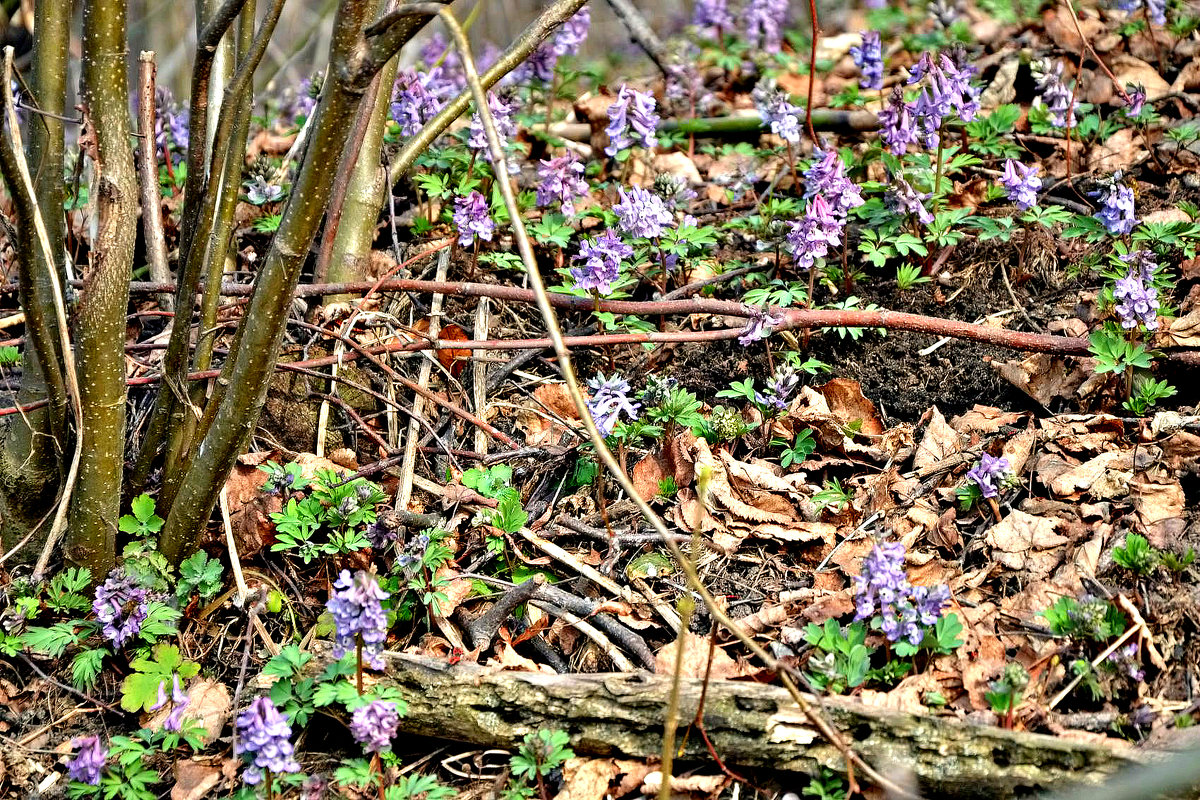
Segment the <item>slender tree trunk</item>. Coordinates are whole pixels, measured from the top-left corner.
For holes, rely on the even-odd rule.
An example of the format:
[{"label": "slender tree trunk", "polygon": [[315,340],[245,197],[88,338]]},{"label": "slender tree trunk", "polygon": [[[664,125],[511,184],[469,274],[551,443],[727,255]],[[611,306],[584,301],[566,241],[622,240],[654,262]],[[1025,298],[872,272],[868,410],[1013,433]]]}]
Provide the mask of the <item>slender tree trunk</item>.
[{"label": "slender tree trunk", "polygon": [[89,0],[84,4],[83,22],[82,99],[97,142],[92,193],[98,220],[77,313],[76,333],[83,418],[83,453],[71,509],[71,527],[65,554],[72,563],[88,567],[97,576],[107,573],[114,563],[123,471],[126,391],[124,369],[125,321],[136,231],[137,190],[133,156],[130,144],[126,41],[126,0]]}]

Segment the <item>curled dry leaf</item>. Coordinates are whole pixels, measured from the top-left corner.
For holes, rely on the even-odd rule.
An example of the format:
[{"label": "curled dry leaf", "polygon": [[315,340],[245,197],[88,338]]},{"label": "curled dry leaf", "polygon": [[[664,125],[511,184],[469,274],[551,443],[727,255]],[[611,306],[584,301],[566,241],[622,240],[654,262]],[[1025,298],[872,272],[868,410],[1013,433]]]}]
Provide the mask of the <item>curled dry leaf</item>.
[{"label": "curled dry leaf", "polygon": [[180,759],[175,762],[173,769],[175,778],[175,784],[172,788],[170,795],[171,800],[201,800],[209,795],[210,791],[215,788],[221,779],[222,773],[221,769],[217,766],[190,759]]},{"label": "curled dry leaf", "polygon": [[555,796],[555,800],[604,800],[609,793],[609,788],[614,779],[620,774],[621,770],[614,759],[595,759],[571,758],[566,761],[562,768],[563,776],[563,789]]},{"label": "curled dry leaf", "polygon": [[556,444],[569,429],[560,420],[570,423],[580,420],[565,383],[550,383],[538,386],[532,393],[532,399],[516,411],[516,426],[525,433],[526,444],[530,446],[551,445]]},{"label": "curled dry leaf", "polygon": [[935,405],[931,410],[930,419],[914,456],[914,468],[919,471],[924,471],[941,464],[946,458],[960,451],[960,436],[946,421],[939,409]]},{"label": "curled dry leaf", "polygon": [[1058,531],[1064,525],[1061,519],[1036,516],[1014,509],[998,523],[990,528],[985,537],[985,542],[991,549],[991,554],[994,559],[1010,570],[1025,570],[1034,577],[1044,577],[1061,562],[1064,554],[1061,548],[1072,540]]},{"label": "curled dry leaf", "polygon": [[[708,670],[709,652],[709,637],[698,635],[686,630],[684,634],[684,646],[682,668],[683,678],[703,679]],[[719,646],[712,649],[712,663],[710,677],[715,680],[736,677],[739,672],[737,663]],[[678,642],[677,638],[661,648],[655,656],[655,673],[669,675],[674,674]]]}]

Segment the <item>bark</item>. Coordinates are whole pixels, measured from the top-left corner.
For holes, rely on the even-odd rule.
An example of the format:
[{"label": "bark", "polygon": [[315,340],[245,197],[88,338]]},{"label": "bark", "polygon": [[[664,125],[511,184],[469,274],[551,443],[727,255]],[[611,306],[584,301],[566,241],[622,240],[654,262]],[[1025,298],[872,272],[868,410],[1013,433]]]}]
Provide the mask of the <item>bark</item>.
[{"label": "bark", "polygon": [[[579,755],[658,759],[660,752],[664,711],[671,681],[670,675],[626,674],[553,675],[502,671],[461,663],[455,666],[414,656],[391,655],[380,684],[400,689],[409,707],[399,726],[402,733],[468,742],[473,746],[515,749],[525,734],[541,729],[563,729],[571,735],[571,746]],[[867,761],[896,779],[909,772],[929,798],[1004,798],[1026,796],[1051,788],[1101,784],[1120,768],[1155,760],[1156,754],[963,723],[948,717],[921,716],[869,707],[846,698],[825,698],[823,715]],[[729,766],[812,773],[821,766],[843,771],[843,755],[819,736],[783,688],[755,683],[713,680],[709,683],[704,712],[704,727],[716,751]],[[680,701],[680,719],[694,717],[702,686],[698,679],[683,679]],[[691,731],[679,760],[713,763],[700,735]]]},{"label": "bark", "polygon": [[106,575],[114,563],[123,471],[126,398],[124,351],[125,323],[136,230],[138,192],[130,139],[129,94],[126,76],[126,5],[124,0],[92,0],[84,6],[83,25],[81,96],[97,140],[92,193],[98,220],[76,318],[76,341],[83,420],[83,452],[71,508],[72,524],[65,555],[73,563],[90,568],[94,576]]}]

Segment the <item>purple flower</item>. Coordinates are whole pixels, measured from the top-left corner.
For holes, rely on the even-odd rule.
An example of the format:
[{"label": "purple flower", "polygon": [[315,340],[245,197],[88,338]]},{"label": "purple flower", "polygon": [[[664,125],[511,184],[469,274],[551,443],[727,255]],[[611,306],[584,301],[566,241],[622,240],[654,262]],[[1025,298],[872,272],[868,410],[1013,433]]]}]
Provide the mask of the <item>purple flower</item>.
[{"label": "purple flower", "polygon": [[628,193],[622,187],[617,190],[620,200],[612,209],[617,215],[620,229],[631,236],[655,239],[662,235],[663,228],[671,225],[673,219],[662,198],[640,187],[632,187]]},{"label": "purple flower", "polygon": [[1137,250],[1120,258],[1131,266],[1129,273],[1123,278],[1116,280],[1113,292],[1117,312],[1122,328],[1129,330],[1143,324],[1146,329],[1152,331],[1158,329],[1157,311],[1159,306],[1157,289],[1151,284],[1157,265],[1153,253],[1147,250]]},{"label": "purple flower", "polygon": [[[512,139],[517,133],[517,123],[513,115],[518,106],[515,98],[507,99],[500,94],[489,92],[487,97],[489,110],[491,111],[497,131],[502,143]],[[488,152],[488,145],[486,135],[480,114],[476,111],[472,116],[470,124],[470,133],[468,139],[468,146],[474,150]]]},{"label": "purple flower", "polygon": [[1124,111],[1127,118],[1136,118],[1142,113],[1143,107],[1147,99],[1147,95],[1144,87],[1140,84],[1126,84],[1126,92],[1128,99],[1128,103]]},{"label": "purple flower", "polygon": [[782,411],[787,409],[791,396],[799,384],[799,377],[796,373],[795,369],[788,365],[779,365],[767,383],[762,392],[756,391],[754,397],[756,403],[769,410]]},{"label": "purple flower", "polygon": [[255,786],[263,780],[264,771],[277,774],[300,772],[300,767],[294,757],[294,746],[290,741],[291,729],[287,720],[268,697],[263,696],[254,700],[250,705],[236,720],[237,738],[234,751],[245,758],[247,765],[243,775],[244,783]]},{"label": "purple flower", "polygon": [[139,632],[143,623],[148,615],[148,593],[146,589],[138,586],[120,567],[112,571],[104,583],[96,589],[93,605],[93,609],[98,621],[102,623],[104,634],[118,650],[131,638]]},{"label": "purple flower", "polygon": [[950,598],[949,588],[944,585],[932,587],[911,586],[904,567],[905,549],[902,543],[878,543],[863,560],[860,574],[855,577],[856,621],[879,617],[880,629],[891,642],[904,640],[914,647],[919,646],[928,628],[936,624]]},{"label": "purple flower", "polygon": [[593,240],[584,240],[581,244],[579,254],[575,257],[576,261],[583,261],[582,265],[572,266],[570,272],[577,288],[586,291],[596,291],[604,296],[612,292],[612,284],[617,281],[622,260],[633,255],[633,248],[625,243],[611,228]]},{"label": "purple flower", "polygon": [[259,206],[279,200],[284,194],[283,187],[269,183],[261,176],[256,176],[252,179],[245,181],[243,185],[248,202],[254,205]]},{"label": "purple flower", "polygon": [[885,200],[886,205],[895,213],[903,215],[916,215],[921,224],[928,225],[934,221],[934,216],[924,207],[924,202],[930,195],[916,191],[902,176],[896,175],[892,179]]},{"label": "purple flower", "polygon": [[1110,653],[1106,660],[1110,664],[1133,680],[1140,683],[1144,680],[1145,676],[1144,670],[1141,665],[1139,654],[1139,641],[1133,640],[1126,645]]},{"label": "purple flower", "polygon": [[697,0],[693,9],[692,24],[703,33],[715,37],[722,31],[728,31],[733,27],[734,21],[726,0]]},{"label": "purple flower", "polygon": [[778,89],[774,81],[769,79],[759,82],[753,91],[752,96],[764,126],[769,127],[772,132],[792,144],[799,144],[802,135],[801,122],[803,109],[790,103],[786,92]]},{"label": "purple flower", "polygon": [[850,48],[850,52],[855,64],[861,70],[860,89],[878,90],[882,88],[882,82],[884,66],[880,32],[872,30],[861,32],[862,41],[861,46],[855,45]]},{"label": "purple flower", "polygon": [[492,239],[496,226],[490,215],[487,202],[478,191],[473,190],[465,196],[456,197],[454,204],[453,219],[459,235],[458,244],[464,247],[471,245],[477,237],[488,242]]},{"label": "purple flower", "polygon": [[714,101],[713,94],[706,89],[704,77],[697,65],[698,53],[693,51],[686,54],[682,62],[669,64],[665,75],[664,94],[665,99],[688,114],[705,113],[712,108]]},{"label": "purple flower", "polygon": [[[165,730],[179,732],[182,727],[183,713],[191,701],[187,694],[183,691],[178,673],[172,673],[172,691],[170,697],[172,708],[164,722],[163,726]],[[165,689],[166,681],[159,681],[156,703],[150,707],[150,711],[156,711],[166,706],[168,702],[168,696]]]},{"label": "purple flower", "polygon": [[334,587],[335,591],[326,603],[327,608],[333,616],[336,628],[336,637],[333,653],[335,658],[341,658],[348,652],[354,650],[359,640],[363,642],[365,660],[373,669],[383,669],[384,665],[380,656],[387,633],[387,618],[380,602],[391,595],[381,589],[375,578],[363,570],[357,571],[352,577],[349,570],[342,570]]},{"label": "purple flower", "polygon": [[389,749],[398,727],[400,719],[396,703],[376,700],[354,710],[349,728],[356,741],[360,743],[368,753],[378,753]]},{"label": "purple flower", "polygon": [[1051,62],[1047,59],[1042,59],[1031,64],[1032,75],[1037,82],[1035,89],[1039,93],[1041,102],[1045,105],[1051,124],[1061,128],[1075,126],[1074,103],[1071,90],[1063,82],[1063,62]]},{"label": "purple flower", "polygon": [[1166,23],[1166,14],[1167,0],[1145,0],[1145,4],[1150,21],[1153,25],[1164,26]]},{"label": "purple flower", "polygon": [[747,347],[754,342],[766,339],[775,327],[783,323],[784,317],[782,310],[773,311],[761,306],[747,304],[743,306],[747,313],[747,323],[739,335],[738,342],[743,347]]},{"label": "purple flower", "polygon": [[806,271],[813,268],[817,259],[826,257],[830,248],[839,246],[841,242],[843,223],[835,214],[823,195],[817,194],[809,200],[803,217],[799,220],[789,223],[789,230],[786,236],[787,246],[792,255],[797,268]]},{"label": "purple flower", "polygon": [[878,115],[880,127],[880,137],[886,149],[894,155],[904,155],[907,151],[908,145],[917,143],[918,139],[913,118],[913,106],[904,100],[903,90],[896,85],[889,96],[888,101]]},{"label": "purple flower", "polygon": [[558,57],[552,41],[543,43],[530,54],[511,74],[513,83],[521,84],[536,80],[544,85],[552,82]]},{"label": "purple flower", "polygon": [[804,173],[805,183],[804,198],[809,199],[819,195],[824,197],[829,203],[833,214],[843,223],[850,209],[864,204],[859,187],[845,176],[845,165],[837,151],[831,149],[830,151],[814,150],[814,160]]},{"label": "purple flower", "polygon": [[552,43],[555,54],[559,57],[577,55],[588,36],[590,25],[590,8],[585,5],[563,24],[555,36]]},{"label": "purple flower", "polygon": [[609,123],[605,129],[610,141],[605,150],[607,155],[614,157],[620,152],[638,144],[647,149],[652,149],[657,146],[656,130],[659,123],[655,100],[652,94],[631,89],[626,85],[622,85],[615,102],[608,107]]},{"label": "purple flower", "polygon": [[747,43],[752,49],[756,48],[769,55],[780,52],[782,39],[782,29],[785,25],[789,6],[788,0],[748,0],[742,14],[742,19]]},{"label": "purple flower", "polygon": [[1041,179],[1037,177],[1039,166],[1035,165],[1027,167],[1012,159],[1007,159],[1000,182],[1006,191],[1008,199],[1021,211],[1025,211],[1037,205],[1037,193],[1040,189],[1042,184]]},{"label": "purple flower", "polygon": [[1100,199],[1102,208],[1093,216],[1103,223],[1111,235],[1123,235],[1131,233],[1138,221],[1135,215],[1135,203],[1133,191],[1129,186],[1121,182],[1121,173],[1116,173],[1108,183],[1090,195]]},{"label": "purple flower", "polygon": [[560,212],[569,216],[575,213],[574,202],[588,195],[588,182],[584,179],[585,165],[573,154],[568,152],[565,155],[539,162],[538,172],[539,182],[536,193],[536,201],[539,207],[548,207],[558,203]]},{"label": "purple flower", "polygon": [[108,753],[107,749],[101,742],[99,736],[93,735],[73,739],[71,744],[77,751],[68,764],[68,775],[71,780],[95,786],[99,785],[102,772],[104,768]]},{"label": "purple flower", "polygon": [[993,498],[999,495],[999,484],[1004,481],[1010,469],[1009,461],[1003,457],[995,457],[985,453],[981,457],[980,462],[967,473],[966,478],[978,487],[982,496],[986,498]]},{"label": "purple flower", "polygon": [[155,137],[156,149],[160,152],[169,147],[173,162],[177,163],[182,160],[189,146],[189,138],[190,109],[175,102],[169,89],[159,86],[155,93]]},{"label": "purple flower", "polygon": [[612,433],[622,412],[632,421],[636,419],[641,404],[629,400],[630,384],[618,374],[606,379],[601,373],[588,382],[588,386],[591,390],[591,395],[587,402],[587,407],[601,435],[607,437]]},{"label": "purple flower", "polygon": [[429,89],[430,75],[407,69],[399,75],[393,89],[392,101],[390,106],[392,119],[396,121],[403,136],[408,137],[416,135],[424,125],[441,110],[442,103]]}]

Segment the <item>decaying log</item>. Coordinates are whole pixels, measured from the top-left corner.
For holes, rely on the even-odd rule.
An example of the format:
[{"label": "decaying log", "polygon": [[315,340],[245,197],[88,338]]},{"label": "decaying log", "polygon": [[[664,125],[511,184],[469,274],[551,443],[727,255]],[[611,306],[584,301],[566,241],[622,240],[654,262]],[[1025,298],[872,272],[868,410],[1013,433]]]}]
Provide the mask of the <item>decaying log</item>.
[{"label": "decaying log", "polygon": [[[387,671],[377,680],[401,689],[408,703],[408,714],[401,722],[401,732],[513,749],[525,734],[542,728],[566,730],[577,755],[657,758],[660,753],[663,711],[670,684],[670,676],[635,674],[550,675],[497,670],[464,663],[451,666],[439,661],[397,654],[388,656]],[[928,797],[965,798],[1010,798],[1075,784],[1099,784],[1124,766],[1152,761],[1156,754],[966,724],[947,718],[914,715],[866,707],[849,699],[823,699],[825,716],[867,760],[886,774],[911,775]],[[718,753],[729,765],[811,773],[819,766],[843,769],[840,753],[820,737],[780,686],[715,680],[709,685],[704,716],[706,730]],[[680,719],[692,719],[702,686],[699,680],[684,680]],[[692,733],[682,760],[712,761],[699,736]]]}]

